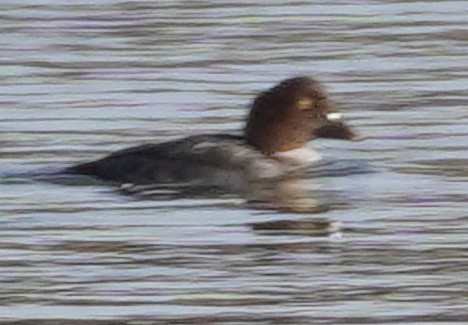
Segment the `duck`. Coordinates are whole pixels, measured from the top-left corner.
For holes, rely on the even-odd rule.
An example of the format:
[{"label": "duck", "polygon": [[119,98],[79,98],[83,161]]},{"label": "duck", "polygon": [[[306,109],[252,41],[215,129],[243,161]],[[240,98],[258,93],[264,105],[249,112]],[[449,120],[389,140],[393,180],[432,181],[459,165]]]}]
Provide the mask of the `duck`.
[{"label": "duck", "polygon": [[299,76],[283,80],[271,88],[259,93],[251,103],[244,130],[239,134],[199,134],[165,142],[144,144],[113,152],[102,158],[77,164],[65,169],[66,174],[90,176],[110,183],[143,185],[152,184],[182,184],[190,186],[199,186],[237,188],[247,183],[280,178],[296,171],[306,169],[321,160],[321,155],[316,151],[307,147],[309,142],[322,138],[349,140],[360,138],[344,120],[343,115],[331,100],[325,89],[318,81],[306,76]]}]

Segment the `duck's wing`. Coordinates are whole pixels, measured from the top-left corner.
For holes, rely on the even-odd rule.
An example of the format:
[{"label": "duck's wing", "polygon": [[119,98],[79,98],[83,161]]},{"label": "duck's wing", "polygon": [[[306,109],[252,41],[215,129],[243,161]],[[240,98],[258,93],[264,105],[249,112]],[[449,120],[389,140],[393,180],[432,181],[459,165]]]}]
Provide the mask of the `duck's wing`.
[{"label": "duck's wing", "polygon": [[257,154],[256,151],[246,146],[243,137],[233,135],[215,134],[213,135],[199,135],[177,140],[155,144],[148,144],[129,148],[115,152],[99,160],[76,165],[69,168],[65,172],[76,174],[90,175],[104,180],[125,183],[145,184],[152,183],[184,182],[188,180],[209,176],[211,171],[226,168],[237,168],[242,169],[246,159],[249,159]]}]

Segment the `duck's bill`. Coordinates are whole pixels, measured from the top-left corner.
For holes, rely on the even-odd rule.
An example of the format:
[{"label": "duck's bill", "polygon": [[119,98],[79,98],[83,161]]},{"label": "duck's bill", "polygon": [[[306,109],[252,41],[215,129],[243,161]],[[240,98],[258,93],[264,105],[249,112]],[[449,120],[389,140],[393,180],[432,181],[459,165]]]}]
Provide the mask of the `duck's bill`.
[{"label": "duck's bill", "polygon": [[327,123],[315,130],[314,134],[316,137],[323,138],[338,139],[356,141],[363,139],[355,133],[351,128],[342,121],[328,121]]}]

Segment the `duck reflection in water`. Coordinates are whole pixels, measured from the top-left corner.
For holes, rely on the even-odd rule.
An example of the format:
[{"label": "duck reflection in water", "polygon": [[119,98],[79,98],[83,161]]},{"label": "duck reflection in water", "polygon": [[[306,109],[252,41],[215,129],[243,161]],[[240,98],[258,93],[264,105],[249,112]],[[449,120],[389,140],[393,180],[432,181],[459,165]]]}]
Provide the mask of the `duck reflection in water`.
[{"label": "duck reflection in water", "polygon": [[209,189],[221,189],[244,194],[252,205],[264,203],[275,205],[279,210],[319,212],[322,208],[301,185],[300,173],[322,160],[319,153],[306,147],[307,143],[318,138],[330,138],[348,140],[357,140],[357,136],[345,122],[342,116],[322,86],[316,81],[308,77],[297,77],[283,80],[277,85],[259,94],[252,103],[243,134],[202,134],[167,142],[143,145],[118,151],[98,160],[82,163],[65,169],[66,174],[91,176],[97,179],[118,184],[125,193],[137,193],[137,188],[158,185],[168,188],[175,187],[197,191]]}]

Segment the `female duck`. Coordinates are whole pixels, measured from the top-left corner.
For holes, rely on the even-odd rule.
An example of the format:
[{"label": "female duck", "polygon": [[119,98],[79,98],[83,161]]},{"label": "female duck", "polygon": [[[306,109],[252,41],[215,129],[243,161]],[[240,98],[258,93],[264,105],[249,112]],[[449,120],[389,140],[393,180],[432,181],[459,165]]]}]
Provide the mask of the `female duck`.
[{"label": "female duck", "polygon": [[275,178],[286,174],[291,171],[306,167],[320,159],[320,154],[306,148],[307,142],[319,138],[331,138],[353,140],[356,136],[344,122],[326,93],[319,83],[308,77],[297,77],[283,81],[274,87],[258,95],[252,104],[243,135],[213,134],[198,135],[163,143],[147,144],[118,151],[98,160],[76,165],[67,169],[67,173],[89,175],[104,180],[119,183],[145,184],[180,183],[196,186],[209,186],[236,187],[245,182]]}]

